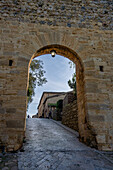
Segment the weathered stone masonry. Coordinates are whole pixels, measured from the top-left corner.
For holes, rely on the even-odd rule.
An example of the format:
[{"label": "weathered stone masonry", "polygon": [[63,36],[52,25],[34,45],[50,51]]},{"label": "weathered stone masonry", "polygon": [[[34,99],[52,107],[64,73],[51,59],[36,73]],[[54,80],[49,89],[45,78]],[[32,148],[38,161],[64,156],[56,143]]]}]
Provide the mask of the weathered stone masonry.
[{"label": "weathered stone masonry", "polygon": [[63,101],[63,106],[62,119],[62,123],[67,126],[77,131],[78,131],[78,111],[77,104],[77,100],[75,100],[75,97],[73,93],[71,92],[72,93],[67,93],[67,94]]},{"label": "weathered stone masonry", "polygon": [[37,23],[42,25],[57,26],[77,27],[82,28],[92,28],[99,27],[99,29],[112,29],[112,14],[113,2],[112,0],[106,1],[108,0],[94,0],[96,1],[90,0],[67,0],[69,1],[61,0],[56,0],[58,1],[52,0],[27,0],[29,1],[23,0],[24,1],[18,0],[7,0],[9,1],[2,0],[0,4],[1,9],[0,10],[2,17],[0,18],[4,18],[6,20],[17,21],[24,22]]},{"label": "weathered stone masonry", "polygon": [[49,1],[37,1],[33,0],[23,1],[11,0],[5,1],[1,0],[0,3],[0,145],[5,146],[7,151],[16,150],[22,145],[25,129],[26,107],[26,95],[28,83],[28,71],[30,63],[34,57],[44,54],[50,53],[50,49],[55,49],[57,53],[68,58],[77,64],[77,87],[79,134],[82,140],[86,143],[94,138],[97,143],[98,150],[113,150],[113,54],[112,45],[113,47],[112,16],[111,12],[113,6],[112,1],[95,1],[83,0],[57,1],[53,0]]}]

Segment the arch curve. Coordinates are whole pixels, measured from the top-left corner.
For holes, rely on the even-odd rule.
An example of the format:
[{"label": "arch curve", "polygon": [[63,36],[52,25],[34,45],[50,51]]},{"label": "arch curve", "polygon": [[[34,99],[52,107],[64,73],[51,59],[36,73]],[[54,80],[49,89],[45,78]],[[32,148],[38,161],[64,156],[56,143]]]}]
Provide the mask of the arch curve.
[{"label": "arch curve", "polygon": [[[65,57],[72,61],[72,62],[76,64],[76,75],[77,93],[77,97],[78,115],[78,122],[79,132],[80,140],[88,144],[89,145],[96,147],[96,143],[95,134],[92,130],[90,123],[89,125],[87,110],[86,104],[85,89],[84,71],[84,66],[82,61],[80,57],[76,52],[69,48],[65,46],[56,44],[52,44],[52,45],[45,46],[39,49],[35,52],[31,58],[30,62],[31,64],[32,59],[33,59],[39,56],[47,54],[50,54],[52,50],[55,50],[57,54]],[[30,67],[30,64],[29,65]]]},{"label": "arch curve", "polygon": [[84,68],[83,63],[81,59],[77,53],[73,50],[68,47],[61,45],[55,44],[51,44],[53,45],[48,45],[41,48],[36,51],[33,55],[30,60],[30,64],[32,60],[33,59],[39,56],[46,54],[51,54],[51,51],[54,50],[56,51],[56,54],[63,56],[69,59],[76,64],[79,64],[83,72],[84,70]]}]

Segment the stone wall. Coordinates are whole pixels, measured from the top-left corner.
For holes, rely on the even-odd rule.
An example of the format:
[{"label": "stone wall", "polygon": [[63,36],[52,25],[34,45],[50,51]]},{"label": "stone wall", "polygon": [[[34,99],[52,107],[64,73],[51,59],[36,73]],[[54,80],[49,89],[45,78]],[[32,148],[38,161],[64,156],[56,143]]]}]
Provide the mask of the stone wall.
[{"label": "stone wall", "polygon": [[75,99],[74,101],[64,106],[66,107],[63,108],[62,117],[62,124],[63,124],[77,131],[78,131],[78,115],[77,102]]},{"label": "stone wall", "polygon": [[52,113],[52,119],[56,120],[57,121],[61,121],[61,113],[57,111],[59,110],[55,109]]},{"label": "stone wall", "polygon": [[76,98],[73,91],[71,91],[67,93],[63,101],[63,107],[64,107],[75,100],[76,100]]},{"label": "stone wall", "polygon": [[66,1],[62,0],[58,1],[52,0],[39,1],[31,0],[26,1],[8,0],[9,1],[2,0],[0,3],[0,75],[0,144],[5,147],[7,151],[17,150],[22,144],[25,130],[26,110],[26,99],[28,84],[28,73],[30,64],[33,58],[43,54],[49,54],[52,49],[56,50],[56,53],[69,59],[76,64],[77,78],[77,96],[78,116],[79,134],[81,139],[85,142],[92,141],[92,136],[96,141],[99,150],[113,150],[113,47],[113,43],[112,18],[111,9],[112,11],[112,0],[88,1],[90,0],[72,0]]},{"label": "stone wall", "polygon": [[66,0],[68,1],[62,0],[33,0],[22,0],[24,1],[18,0],[2,0],[0,3],[0,8],[1,18],[5,20],[17,21],[21,22],[36,23],[43,25],[54,26],[62,26],[70,28],[70,27],[89,28],[93,28],[98,27],[103,30],[104,29],[112,29],[112,11],[113,1],[111,0],[82,0]]}]

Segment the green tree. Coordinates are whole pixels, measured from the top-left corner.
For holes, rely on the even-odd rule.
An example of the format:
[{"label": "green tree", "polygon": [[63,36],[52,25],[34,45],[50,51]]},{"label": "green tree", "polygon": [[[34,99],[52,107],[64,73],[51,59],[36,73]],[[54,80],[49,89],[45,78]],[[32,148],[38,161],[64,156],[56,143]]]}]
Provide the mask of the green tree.
[{"label": "green tree", "polygon": [[[73,73],[72,78],[72,79],[68,81],[68,84],[71,89],[73,89],[75,96],[76,97],[77,96],[76,91],[76,73]],[[75,68],[75,64],[74,63],[70,61],[69,63],[70,67],[71,68]]]},{"label": "green tree", "polygon": [[61,99],[57,101],[57,107],[56,105],[57,111],[58,109],[61,113],[63,106],[63,100]]},{"label": "green tree", "polygon": [[43,69],[43,62],[40,60],[33,60],[31,63],[30,67],[29,76],[29,85],[27,93],[28,107],[29,105],[33,100],[33,96],[35,95],[35,91],[36,85],[39,86],[41,86],[47,82],[47,80],[44,76],[45,72]]}]

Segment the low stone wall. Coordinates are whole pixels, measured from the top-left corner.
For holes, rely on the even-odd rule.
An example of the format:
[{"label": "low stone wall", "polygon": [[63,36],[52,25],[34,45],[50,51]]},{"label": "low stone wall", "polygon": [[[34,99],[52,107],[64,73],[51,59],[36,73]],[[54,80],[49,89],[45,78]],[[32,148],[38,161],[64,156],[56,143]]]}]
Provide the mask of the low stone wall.
[{"label": "low stone wall", "polygon": [[67,93],[63,101],[63,107],[64,107],[68,104],[74,102],[72,101],[76,100],[76,98],[73,91],[71,91]]},{"label": "low stone wall", "polygon": [[62,119],[62,124],[63,124],[77,131],[78,131],[78,115],[77,102],[75,99],[74,101],[64,106],[66,107],[63,108]]},{"label": "low stone wall", "polygon": [[57,121],[61,121],[62,117],[61,116],[61,112],[59,112],[56,108],[52,113],[52,119],[56,120]]}]

